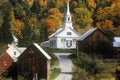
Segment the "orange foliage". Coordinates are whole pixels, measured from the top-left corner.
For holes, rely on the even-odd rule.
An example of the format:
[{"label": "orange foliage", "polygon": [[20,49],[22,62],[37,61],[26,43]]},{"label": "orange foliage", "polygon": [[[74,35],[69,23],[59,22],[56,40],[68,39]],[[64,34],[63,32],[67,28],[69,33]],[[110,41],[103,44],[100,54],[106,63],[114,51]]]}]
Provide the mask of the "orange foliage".
[{"label": "orange foliage", "polygon": [[87,3],[90,7],[95,8],[96,8],[96,4],[94,0],[87,0]]},{"label": "orange foliage", "polygon": [[32,27],[36,22],[36,18],[32,18],[34,17],[30,18],[29,23],[29,25],[30,23]]},{"label": "orange foliage", "polygon": [[49,35],[54,31],[55,23],[54,19],[50,18],[48,19],[47,19],[45,23],[48,31]]},{"label": "orange foliage", "polygon": [[52,28],[48,28],[48,24],[47,26],[49,34],[50,34],[55,31],[62,26],[62,24],[63,14],[58,10],[60,9],[55,8],[51,8],[49,11],[49,16],[46,22],[53,22],[50,24],[55,24],[50,26],[52,26]]},{"label": "orange foliage", "polygon": [[109,30],[113,31],[114,29],[113,22],[110,20],[104,20],[106,21],[99,22],[97,23],[97,27],[98,27],[104,30]]},{"label": "orange foliage", "polygon": [[14,25],[13,23],[14,27],[12,29],[15,34],[16,32],[16,35],[21,36],[21,31],[23,28],[23,22],[20,20],[15,20]]},{"label": "orange foliage", "polygon": [[120,3],[120,0],[111,0],[111,2],[118,3]]}]

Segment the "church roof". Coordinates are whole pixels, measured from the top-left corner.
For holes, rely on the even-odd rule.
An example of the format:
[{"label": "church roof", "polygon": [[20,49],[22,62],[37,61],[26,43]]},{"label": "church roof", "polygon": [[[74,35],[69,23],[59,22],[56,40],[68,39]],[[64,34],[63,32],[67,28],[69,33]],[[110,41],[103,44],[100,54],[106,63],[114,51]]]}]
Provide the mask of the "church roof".
[{"label": "church roof", "polygon": [[18,38],[13,34],[12,35],[14,42],[18,42]]},{"label": "church roof", "polygon": [[[56,32],[49,36],[49,38],[58,36],[58,35],[64,31],[65,30],[70,30],[74,32],[75,34],[79,36],[79,35],[75,30],[70,28],[66,29],[65,28],[61,28],[56,31]],[[64,36],[64,35],[63,34],[63,36]]]},{"label": "church roof", "polygon": [[88,31],[78,38],[78,40],[82,40],[81,41],[88,37],[90,35],[95,31],[97,30],[97,28],[93,28],[89,30]]},{"label": "church roof", "polygon": [[61,28],[59,29],[51,35],[48,37],[50,38],[57,35],[58,34],[62,31],[63,31],[63,28]]}]

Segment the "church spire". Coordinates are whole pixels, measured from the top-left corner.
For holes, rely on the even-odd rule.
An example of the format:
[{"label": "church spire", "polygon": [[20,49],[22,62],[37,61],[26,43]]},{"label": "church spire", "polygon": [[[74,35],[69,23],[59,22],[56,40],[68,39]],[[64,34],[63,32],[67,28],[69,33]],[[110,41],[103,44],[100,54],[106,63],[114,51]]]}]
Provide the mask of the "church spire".
[{"label": "church spire", "polygon": [[66,15],[70,15],[69,4],[69,0],[67,3],[67,11]]},{"label": "church spire", "polygon": [[67,3],[67,11],[65,17],[64,23],[64,27],[65,29],[69,28],[73,29],[71,16],[69,6],[69,0]]}]

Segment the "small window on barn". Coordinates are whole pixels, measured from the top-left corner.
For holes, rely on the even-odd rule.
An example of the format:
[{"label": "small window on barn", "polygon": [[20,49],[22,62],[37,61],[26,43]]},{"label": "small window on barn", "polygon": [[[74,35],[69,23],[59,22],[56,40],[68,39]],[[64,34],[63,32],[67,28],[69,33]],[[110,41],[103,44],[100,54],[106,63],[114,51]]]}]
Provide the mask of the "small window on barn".
[{"label": "small window on barn", "polygon": [[71,35],[72,33],[71,32],[67,32],[67,35]]},{"label": "small window on barn", "polygon": [[7,66],[7,62],[5,60],[4,62],[4,66]]},{"label": "small window on barn", "polygon": [[27,52],[33,54],[35,52],[31,49]]}]

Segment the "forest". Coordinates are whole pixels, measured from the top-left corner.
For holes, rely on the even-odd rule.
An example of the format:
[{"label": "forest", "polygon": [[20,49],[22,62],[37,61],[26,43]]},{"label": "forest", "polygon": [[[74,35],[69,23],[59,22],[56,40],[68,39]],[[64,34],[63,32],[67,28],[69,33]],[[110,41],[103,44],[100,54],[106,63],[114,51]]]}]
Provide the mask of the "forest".
[{"label": "forest", "polygon": [[[12,42],[13,38],[12,39],[12,34],[14,34],[19,40],[19,46],[27,46],[31,43],[35,42],[40,43],[47,40],[49,35],[51,34],[64,25],[64,16],[66,12],[66,4],[67,0],[0,0],[0,45],[3,44],[7,44]],[[115,36],[120,36],[120,0],[70,0],[70,12],[71,12],[74,29],[79,33],[82,34],[84,31],[89,29],[93,27],[97,27],[101,29],[106,32],[106,33],[112,37]]]}]

